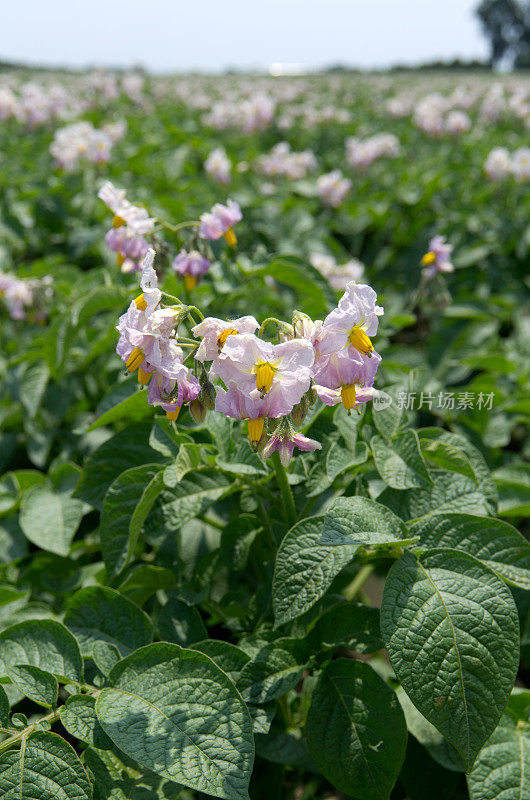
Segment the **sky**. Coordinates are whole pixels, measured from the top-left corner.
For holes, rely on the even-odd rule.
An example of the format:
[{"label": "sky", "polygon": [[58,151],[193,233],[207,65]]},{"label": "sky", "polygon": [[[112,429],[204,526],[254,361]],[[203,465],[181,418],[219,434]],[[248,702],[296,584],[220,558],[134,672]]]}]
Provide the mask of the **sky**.
[{"label": "sky", "polygon": [[382,68],[398,63],[412,64],[437,59],[486,57],[487,46],[473,12],[479,0],[312,0],[150,0],[1,0],[0,59],[41,65],[79,67],[96,64],[113,67],[141,65],[154,72],[221,71],[229,67],[268,70],[272,63],[295,63],[310,67],[322,67],[338,64],[367,68]]}]

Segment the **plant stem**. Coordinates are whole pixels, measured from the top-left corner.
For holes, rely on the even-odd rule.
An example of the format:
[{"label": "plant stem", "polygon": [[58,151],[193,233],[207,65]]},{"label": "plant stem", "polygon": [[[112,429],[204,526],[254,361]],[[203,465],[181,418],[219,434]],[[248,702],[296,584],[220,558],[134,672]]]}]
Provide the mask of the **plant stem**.
[{"label": "plant stem", "polygon": [[273,464],[279,488],[281,492],[284,516],[285,520],[289,527],[292,527],[297,521],[296,509],[292,492],[288,479],[287,473],[280,460],[279,454],[276,450],[272,457]]},{"label": "plant stem", "polygon": [[180,223],[176,225],[172,225],[172,224],[162,219],[158,219],[158,222],[164,227],[173,232],[177,232],[184,228],[189,227],[199,227],[200,222],[196,221],[185,221]]},{"label": "plant stem", "polygon": [[7,739],[0,743],[0,753],[8,749],[18,742],[26,739],[30,734],[34,732],[38,723],[45,722],[52,724],[59,718],[59,711],[56,710],[41,718],[37,721],[29,725],[22,730],[18,731]]},{"label": "plant stem", "polygon": [[375,567],[373,564],[367,564],[362,566],[357,574],[351,582],[345,588],[342,593],[345,598],[349,601],[353,600],[360,591],[366,581],[372,573]]}]

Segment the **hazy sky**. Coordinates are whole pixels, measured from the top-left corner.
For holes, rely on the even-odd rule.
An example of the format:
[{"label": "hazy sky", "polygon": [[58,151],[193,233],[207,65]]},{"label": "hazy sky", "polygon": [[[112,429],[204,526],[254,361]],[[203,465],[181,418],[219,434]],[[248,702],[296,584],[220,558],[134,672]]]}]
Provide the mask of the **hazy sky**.
[{"label": "hazy sky", "polygon": [[382,67],[399,62],[415,63],[436,58],[483,57],[488,51],[473,12],[478,0],[316,0],[144,0],[0,0],[0,59],[55,65],[82,66],[95,63],[112,66],[141,64],[154,71],[221,70],[230,66],[267,68],[273,62],[298,62],[312,67],[340,63],[364,67]]}]

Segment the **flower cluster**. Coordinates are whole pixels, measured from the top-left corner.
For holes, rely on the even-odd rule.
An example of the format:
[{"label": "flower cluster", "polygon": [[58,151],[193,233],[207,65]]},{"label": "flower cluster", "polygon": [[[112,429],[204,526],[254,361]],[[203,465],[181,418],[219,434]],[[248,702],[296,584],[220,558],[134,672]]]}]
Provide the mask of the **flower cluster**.
[{"label": "flower cluster", "polygon": [[511,176],[515,178],[517,182],[523,183],[530,180],[530,148],[526,147],[519,148],[511,154],[505,147],[497,147],[490,152],[484,164],[484,171],[486,175],[491,181],[498,182],[506,179]]},{"label": "flower cluster", "polygon": [[141,385],[148,386],[148,403],[163,408],[169,418],[175,420],[183,403],[192,401],[198,396],[200,389],[198,381],[185,364],[184,354],[176,339],[176,330],[180,321],[186,316],[188,309],[183,306],[166,307],[161,305],[162,294],[157,285],[157,277],[153,266],[154,250],[149,249],[144,259],[141,282],[142,293],[132,301],[126,313],[121,316],[117,328],[120,334],[117,349],[118,354],[124,362],[129,373],[138,371],[138,380]]},{"label": "flower cluster", "polygon": [[145,234],[152,233],[156,220],[150,217],[146,209],[140,206],[131,204],[126,198],[126,192],[115,187],[111,182],[106,181],[100,189],[98,196],[114,214],[112,226],[106,235],[105,241],[110,250],[116,253],[116,261],[122,272],[128,273],[141,270],[141,264],[148,250],[148,244],[145,238]]},{"label": "flower cluster", "polygon": [[50,146],[50,152],[59,168],[69,172],[74,170],[82,160],[97,164],[107,163],[110,158],[112,147],[124,134],[124,127],[120,124],[110,124],[100,129],[95,128],[90,122],[81,121],[66,126],[57,130]]},{"label": "flower cluster", "polygon": [[260,171],[269,177],[274,177],[283,176],[291,180],[298,180],[304,178],[308,172],[314,169],[317,164],[315,156],[311,150],[307,150],[299,152],[292,152],[290,145],[286,142],[278,142],[271,150],[269,154],[260,158],[258,164]]},{"label": "flower cluster", "polygon": [[[130,305],[117,326],[120,335],[117,350],[129,373],[138,370],[138,382],[147,387],[148,402],[162,408],[170,419],[176,419],[183,404],[188,402],[193,419],[203,421],[208,409],[213,409],[229,417],[246,421],[251,446],[266,458],[278,449],[282,462],[288,463],[295,449],[312,450],[320,448],[320,444],[295,431],[317,399],[328,405],[342,404],[348,413],[372,399],[377,393],[372,386],[381,359],[370,340],[376,333],[383,309],[376,305],[376,294],[370,286],[350,282],[335,309],[322,321],[314,321],[301,312],[294,312],[291,323],[273,319],[265,321],[277,325],[277,343],[262,339],[263,328],[252,315],[226,320],[210,317],[195,323],[191,329],[194,339],[179,337],[178,327],[187,317],[202,316],[196,307],[180,304],[164,306],[153,267],[154,251],[149,250],[144,261],[141,284],[142,292]],[[191,348],[188,356],[183,356],[183,348]]]},{"label": "flower cluster", "polygon": [[333,208],[339,207],[348,193],[351,187],[351,180],[344,178],[342,172],[336,169],[319,177],[317,181],[317,191],[320,198],[324,204]]},{"label": "flower cluster", "polygon": [[346,139],[346,152],[348,164],[353,168],[361,171],[366,169],[375,161],[381,158],[393,158],[400,154],[400,143],[396,136],[392,134],[380,133],[366,139],[362,140],[355,137],[350,137]]},{"label": "flower cluster", "polygon": [[0,296],[3,300],[10,316],[14,320],[24,320],[28,318],[32,321],[43,321],[46,317],[46,303],[52,295],[51,277],[47,276],[41,279],[20,279],[13,275],[0,271]]}]

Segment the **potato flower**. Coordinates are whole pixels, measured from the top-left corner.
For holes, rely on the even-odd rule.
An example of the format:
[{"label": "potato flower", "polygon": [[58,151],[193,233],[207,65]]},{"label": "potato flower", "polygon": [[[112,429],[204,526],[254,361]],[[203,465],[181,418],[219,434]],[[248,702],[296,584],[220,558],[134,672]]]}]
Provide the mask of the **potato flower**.
[{"label": "potato flower", "polygon": [[347,284],[346,289],[336,308],[325,319],[321,332],[318,348],[322,355],[328,355],[350,347],[369,358],[374,350],[370,337],[377,333],[379,318],[383,313],[383,308],[376,305],[377,295],[371,287],[365,284],[358,284],[353,281]]},{"label": "potato flower", "polygon": [[202,214],[200,218],[200,224],[198,233],[201,238],[214,241],[224,236],[227,242],[230,246],[234,246],[237,242],[236,236],[233,230],[234,225],[242,219],[242,214],[238,203],[229,199],[226,206],[219,203],[215,204],[210,212]]},{"label": "potato flower", "polygon": [[197,250],[186,251],[183,249],[175,258],[171,266],[176,272],[184,277],[184,283],[187,290],[191,291],[196,285],[201,276],[207,272],[212,262]]},{"label": "potato flower", "polygon": [[195,337],[202,339],[195,356],[197,360],[202,362],[215,360],[223,348],[229,335],[250,333],[254,333],[259,326],[259,322],[252,316],[250,315],[228,321],[210,317],[205,318],[202,322],[192,328],[192,332]]},{"label": "potato flower", "polygon": [[443,236],[434,236],[429,243],[429,251],[421,258],[422,273],[427,278],[431,278],[439,272],[443,273],[454,272],[454,267],[450,260],[452,249],[452,245],[448,244]]},{"label": "potato flower", "polygon": [[321,449],[321,444],[315,440],[309,438],[295,431],[287,419],[284,418],[273,433],[262,451],[262,457],[266,459],[272,456],[275,451],[279,452],[280,460],[284,467],[287,467],[292,458],[295,447],[301,451],[313,451],[317,449]]}]

